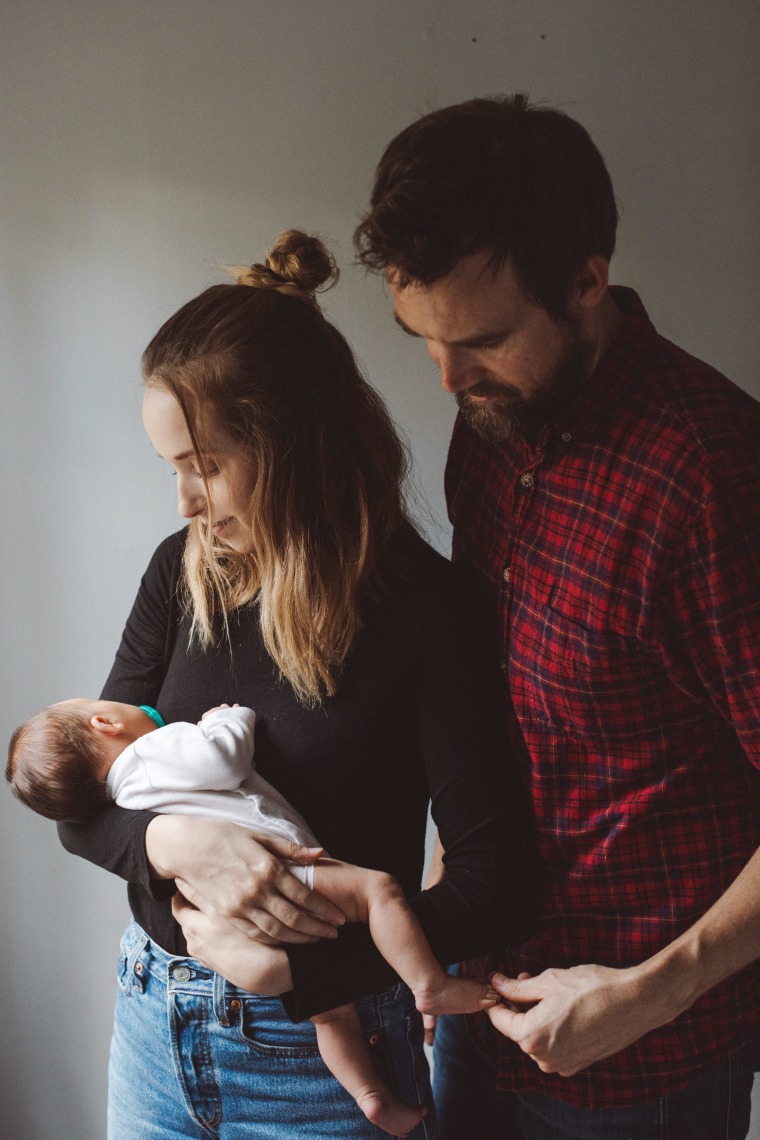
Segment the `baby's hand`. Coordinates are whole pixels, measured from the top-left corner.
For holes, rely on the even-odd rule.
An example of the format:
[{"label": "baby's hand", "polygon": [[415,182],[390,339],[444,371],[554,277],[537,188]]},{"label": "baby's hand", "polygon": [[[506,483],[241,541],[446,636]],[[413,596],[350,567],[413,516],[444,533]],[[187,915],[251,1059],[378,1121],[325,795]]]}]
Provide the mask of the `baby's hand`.
[{"label": "baby's hand", "polygon": [[[232,707],[227,703],[222,703],[220,705],[210,709],[205,712],[202,717],[201,721],[213,713],[220,710],[227,709],[231,707],[236,708],[240,707],[239,703],[235,703]],[[197,723],[201,723],[200,721]]]}]

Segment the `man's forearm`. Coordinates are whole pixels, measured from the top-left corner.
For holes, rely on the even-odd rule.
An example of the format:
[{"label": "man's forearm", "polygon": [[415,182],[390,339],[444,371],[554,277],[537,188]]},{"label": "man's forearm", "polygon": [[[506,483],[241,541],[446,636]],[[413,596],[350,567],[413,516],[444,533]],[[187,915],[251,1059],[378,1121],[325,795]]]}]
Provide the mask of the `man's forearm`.
[{"label": "man's forearm", "polygon": [[756,852],[724,894],[696,923],[660,952],[636,966],[622,969],[593,965],[547,970],[533,978],[509,979],[496,975],[491,983],[507,1004],[488,1010],[488,1016],[499,1031],[516,1042],[544,1071],[570,1075],[622,1050],[651,1031],[673,1020],[707,991],[760,956],[760,850]]},{"label": "man's forearm", "polygon": [[674,1017],[689,1007],[704,993],[760,956],[760,849],[758,849],[737,877],[713,906],[694,924],[677,939],[637,968],[645,991],[650,987],[669,987],[675,1008]]}]

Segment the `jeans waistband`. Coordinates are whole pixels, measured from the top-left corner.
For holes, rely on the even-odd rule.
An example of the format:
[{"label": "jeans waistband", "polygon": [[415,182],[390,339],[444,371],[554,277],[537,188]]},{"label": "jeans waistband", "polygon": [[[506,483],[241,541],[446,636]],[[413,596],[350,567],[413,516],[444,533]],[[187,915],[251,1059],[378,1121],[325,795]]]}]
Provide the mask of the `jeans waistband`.
[{"label": "jeans waistband", "polygon": [[[120,985],[125,992],[132,986],[144,991],[149,977],[176,994],[212,997],[215,1014],[223,1025],[229,1024],[230,1017],[239,1010],[242,1002],[255,1002],[259,1016],[277,1018],[285,1016],[280,998],[257,995],[237,987],[193,958],[168,954],[133,920],[122,938],[121,951]],[[369,1014],[371,1009],[377,1011],[397,1000],[406,988],[403,982],[397,982],[379,994],[365,996],[356,1003],[360,1013]]]}]

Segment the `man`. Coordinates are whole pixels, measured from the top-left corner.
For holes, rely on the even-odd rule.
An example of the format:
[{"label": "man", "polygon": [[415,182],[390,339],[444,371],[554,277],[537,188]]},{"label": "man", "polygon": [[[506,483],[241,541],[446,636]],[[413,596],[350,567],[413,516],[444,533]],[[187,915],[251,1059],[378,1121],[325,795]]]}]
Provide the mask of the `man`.
[{"label": "man", "polygon": [[445,1138],[745,1137],[753,1073],[747,1049],[760,1035],[760,779],[760,405],[710,368],[658,336],[634,291],[607,286],[618,218],[604,161],[584,129],[565,114],[515,98],[473,100],[423,117],[390,142],[378,168],[369,211],[356,233],[360,260],[386,275],[400,327],[423,340],[460,408],[445,473],[455,559],[469,566],[489,598],[500,634],[515,748],[522,757],[550,885],[536,931],[522,947],[489,964],[505,1003],[467,1032],[455,1019],[438,1025],[435,1076]]}]

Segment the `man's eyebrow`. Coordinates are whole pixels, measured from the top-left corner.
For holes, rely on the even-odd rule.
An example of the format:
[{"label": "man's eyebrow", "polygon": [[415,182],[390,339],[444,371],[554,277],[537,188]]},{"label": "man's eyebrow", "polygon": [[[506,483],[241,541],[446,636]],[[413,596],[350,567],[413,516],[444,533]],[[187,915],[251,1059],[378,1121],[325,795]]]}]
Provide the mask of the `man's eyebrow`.
[{"label": "man's eyebrow", "polygon": [[[459,340],[448,342],[452,347],[475,348],[504,340],[510,333],[510,329],[498,329],[500,330],[487,331]],[[397,324],[407,335],[418,338],[423,336],[408,327],[398,314],[394,311],[394,319]]]},{"label": "man's eyebrow", "polygon": [[492,343],[497,343],[505,339],[509,335],[510,329],[500,329],[498,330],[488,331],[471,336],[457,341],[451,342],[454,346],[466,348],[472,347],[473,348],[480,347]]},{"label": "man's eyebrow", "polygon": [[404,321],[400,317],[397,312],[394,311],[394,319],[397,324],[407,335],[419,338],[420,334],[414,331],[406,325]]}]

